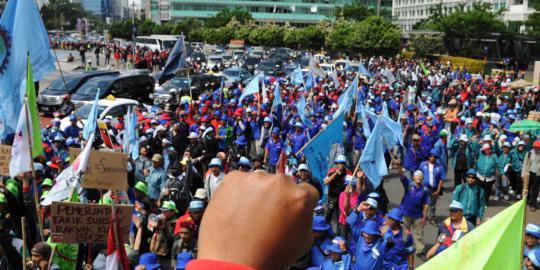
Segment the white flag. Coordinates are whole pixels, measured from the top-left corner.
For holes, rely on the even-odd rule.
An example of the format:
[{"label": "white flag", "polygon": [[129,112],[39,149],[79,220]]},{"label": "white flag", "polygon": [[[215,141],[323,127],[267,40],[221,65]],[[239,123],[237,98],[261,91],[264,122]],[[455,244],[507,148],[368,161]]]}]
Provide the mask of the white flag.
[{"label": "white flag", "polygon": [[20,113],[13,144],[12,148],[11,157],[9,168],[10,177],[14,178],[18,175],[26,172],[31,171],[32,161],[30,154],[30,148],[28,136],[29,132],[28,133],[26,129],[27,125],[27,120],[26,116],[27,108],[26,103],[24,103]]},{"label": "white flag", "polygon": [[269,101],[268,95],[266,90],[266,86],[264,82],[264,78],[261,80],[262,84],[262,97],[263,103],[268,103]]},{"label": "white flag", "polygon": [[57,176],[55,185],[51,189],[47,196],[41,204],[47,206],[45,205],[49,205],[54,201],[61,201],[69,197],[73,188],[76,188],[79,193],[81,188],[80,186],[79,179],[86,169],[92,146],[94,139],[94,133],[91,133],[88,141],[86,145],[82,151],[76,159],[71,163],[69,167],[64,170]]},{"label": "white flag", "polygon": [[310,55],[309,62],[309,70],[315,72],[313,73],[319,76],[319,77],[324,78],[326,77],[326,73],[319,67],[319,63],[314,59],[312,55]]},{"label": "white flag", "polygon": [[338,89],[340,85],[339,80],[337,75],[337,71],[334,69],[331,74],[331,77],[334,82],[336,89]]}]

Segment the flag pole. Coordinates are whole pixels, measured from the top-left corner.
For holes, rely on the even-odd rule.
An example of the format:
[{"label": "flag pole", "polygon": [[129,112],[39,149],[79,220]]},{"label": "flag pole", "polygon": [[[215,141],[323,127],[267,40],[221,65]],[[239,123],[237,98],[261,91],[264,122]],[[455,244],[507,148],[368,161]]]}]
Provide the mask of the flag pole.
[{"label": "flag pole", "polygon": [[21,217],[21,226],[23,242],[22,251],[22,257],[23,269],[25,270],[27,269],[26,262],[27,257],[26,255],[26,251],[27,247],[26,244],[27,240],[25,224],[26,220],[25,216]]},{"label": "flag pole", "polygon": [[[526,224],[527,210],[527,196],[524,196],[522,200],[524,200],[524,214],[523,219],[522,230],[525,231]],[[520,267],[524,266],[523,265],[524,255],[524,234],[522,234],[521,241],[521,245],[520,254],[521,252],[520,261]]]},{"label": "flag pole", "polygon": [[[188,80],[188,85],[191,99],[193,102],[193,99],[191,87],[191,83],[189,71],[189,65],[186,60],[186,68]],[[184,42],[183,43],[183,53],[186,54],[185,39],[185,37],[182,31],[181,35]]]},{"label": "flag pole", "polygon": [[329,126],[339,117],[335,117],[331,122],[329,122],[327,126],[323,129],[322,129],[309,141],[300,149],[295,153],[295,156],[298,156],[308,145],[324,131]]},{"label": "flag pole", "polygon": [[26,129],[29,147],[29,151],[31,171],[32,175],[33,188],[35,207],[37,217],[39,226],[39,230],[42,241],[45,241],[44,235],[44,231],[43,222],[41,218],[39,202],[37,185],[36,181],[36,177],[33,159],[32,150],[32,143],[30,131],[30,123],[29,125],[30,120],[28,112],[29,106],[27,99],[25,102],[26,106],[25,110],[26,122]]},{"label": "flag pole", "polygon": [[[117,251],[121,248],[119,248],[118,233],[117,223],[116,216],[116,209],[114,199],[114,194],[116,193],[111,190],[111,212],[112,210],[111,216],[112,214],[113,230],[114,240],[116,251]],[[122,269],[125,270],[129,270],[127,269]]]}]

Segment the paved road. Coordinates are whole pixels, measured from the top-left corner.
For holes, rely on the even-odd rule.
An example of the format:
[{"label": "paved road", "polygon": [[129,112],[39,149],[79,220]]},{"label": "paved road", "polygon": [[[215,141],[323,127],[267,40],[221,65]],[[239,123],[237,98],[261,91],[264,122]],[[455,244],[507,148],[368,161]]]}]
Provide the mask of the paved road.
[{"label": "paved road", "polygon": [[[385,179],[384,183],[387,194],[390,199],[389,209],[394,207],[398,207],[403,195],[403,187],[398,177],[397,173],[394,169],[389,176]],[[437,203],[437,222],[440,222],[446,218],[448,214],[448,206],[451,200],[453,188],[453,170],[451,170],[448,176],[450,180],[444,183],[444,194],[439,199]],[[56,50],[57,55],[64,74],[69,73],[80,64],[79,53],[72,53],[76,60],[72,63],[67,63],[66,60],[69,52],[62,50]],[[516,201],[509,202],[503,201],[495,202],[491,201],[485,212],[486,218],[492,217]],[[424,238],[426,245],[426,251],[435,243],[437,236],[437,227],[427,223],[424,229]],[[540,223],[540,211],[532,212],[527,207],[526,217],[526,221],[531,222]],[[40,84],[40,89],[42,89],[59,76],[60,72],[57,70],[44,79]],[[48,124],[51,118],[42,118],[42,125]],[[419,258],[415,258],[415,266],[419,265],[423,262]],[[104,63],[102,58],[99,63]],[[92,60],[95,60],[92,53]],[[106,68],[102,64],[101,68]]]}]

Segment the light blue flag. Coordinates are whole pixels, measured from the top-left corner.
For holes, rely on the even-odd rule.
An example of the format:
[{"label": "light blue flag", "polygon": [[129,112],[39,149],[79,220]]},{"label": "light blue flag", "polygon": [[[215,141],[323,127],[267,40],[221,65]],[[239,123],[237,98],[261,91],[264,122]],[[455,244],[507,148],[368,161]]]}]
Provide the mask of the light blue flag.
[{"label": "light blue flag", "polygon": [[[307,163],[311,171],[313,177],[320,181],[322,187],[327,191],[327,187],[323,181],[327,173],[334,161],[336,156],[343,153],[343,126],[344,114],[342,113],[335,118],[327,127],[320,131],[318,135],[307,144],[303,151],[303,153],[306,158]],[[323,192],[323,196],[322,201],[325,201],[327,192]]]},{"label": "light blue flag", "polygon": [[295,85],[296,86],[301,86],[303,83],[303,76],[302,71],[300,65],[298,65],[295,69],[290,75],[291,79],[291,83]]},{"label": "light blue flag", "polygon": [[360,114],[363,124],[363,128],[364,134],[366,138],[369,138],[371,131],[368,119],[367,120],[366,112],[364,106],[362,102],[359,102],[358,110],[356,110],[360,112]]},{"label": "light blue flag", "polygon": [[342,112],[343,112],[347,113],[349,110],[351,106],[355,96],[357,95],[358,89],[358,77],[356,77],[353,81],[349,87],[338,99],[338,108],[334,114],[334,115],[338,115]]},{"label": "light blue flag", "polygon": [[132,159],[137,160],[139,156],[139,141],[137,137],[137,123],[138,117],[136,113],[132,111],[130,117],[130,124],[129,129],[130,127],[129,135],[128,140],[129,138],[129,151],[132,158]]},{"label": "light blue flag", "polygon": [[381,130],[384,125],[380,120],[376,122],[375,126],[370,135],[366,143],[366,145],[359,160],[359,164],[364,173],[372,184],[374,188],[378,187],[383,177],[388,174],[388,170],[385,159],[384,154],[385,149]]},{"label": "light blue flag", "polygon": [[378,120],[379,116],[374,112],[370,110],[365,110],[365,112],[367,116],[368,118],[369,116],[369,120],[370,120],[374,123],[376,123]]},{"label": "light blue flag", "polygon": [[96,121],[98,116],[97,113],[98,113],[97,109],[100,91],[99,88],[96,94],[94,102],[86,122],[84,127],[83,128],[83,139],[87,142],[90,137],[90,135],[94,133],[96,128]]},{"label": "light blue flag", "polygon": [[313,71],[310,70],[308,73],[308,75],[305,84],[306,91],[310,91],[314,86],[314,75]]},{"label": "light blue flag", "polygon": [[397,121],[401,121],[402,116],[405,114],[405,106],[406,102],[402,102],[400,105],[400,107],[398,115]]},{"label": "light blue flag", "polygon": [[372,77],[371,73],[369,72],[363,64],[364,63],[359,63],[359,73],[367,77]]},{"label": "light blue flag", "polygon": [[241,104],[243,99],[248,96],[259,92],[259,76],[254,76],[254,77],[247,85],[244,89],[239,99],[238,103]]},{"label": "light blue flag", "polygon": [[30,56],[33,76],[34,81],[39,81],[50,72],[55,69],[55,62],[50,50],[49,42],[49,38],[36,5],[34,1],[26,0],[9,0],[0,20],[0,131],[0,138],[4,138],[7,134],[15,132],[26,89],[27,53]]},{"label": "light blue flag", "polygon": [[381,112],[381,115],[384,116],[389,117],[388,109],[387,106],[387,102],[385,101],[383,101]]},{"label": "light blue flag", "polygon": [[281,94],[280,90],[280,86],[279,81],[276,81],[276,84],[274,88],[274,99],[272,105],[272,110],[277,110],[278,106],[281,106],[282,104]]},{"label": "light blue flag", "polygon": [[299,100],[296,105],[297,110],[300,117],[304,125],[309,128],[312,128],[312,123],[310,119],[306,115],[306,101],[304,95],[301,95],[300,99]]},{"label": "light blue flag", "polygon": [[429,116],[432,116],[430,117],[434,118],[433,112],[428,108],[420,98],[419,96],[418,99],[418,104],[420,112],[423,114],[427,111]]},{"label": "light blue flag", "polygon": [[403,145],[403,132],[400,124],[394,121],[390,118],[386,116],[380,116],[379,118],[383,125],[381,129],[381,134],[383,138],[385,150],[390,150],[396,145]]}]

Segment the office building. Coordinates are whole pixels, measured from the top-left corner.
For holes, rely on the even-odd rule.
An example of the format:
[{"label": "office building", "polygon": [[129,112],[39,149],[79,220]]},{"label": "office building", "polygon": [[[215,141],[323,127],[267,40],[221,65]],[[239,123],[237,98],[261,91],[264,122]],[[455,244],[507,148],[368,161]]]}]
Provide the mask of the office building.
[{"label": "office building", "polygon": [[[401,27],[403,30],[408,31],[412,30],[415,24],[423,20],[428,19],[431,14],[430,10],[440,4],[442,7],[443,14],[448,14],[458,10],[461,5],[465,5],[465,9],[471,8],[475,1],[467,0],[393,0],[392,9],[392,14],[393,22]],[[488,0],[482,2],[490,3],[494,12],[501,9],[506,9],[501,18],[505,22],[512,28],[515,30],[525,31],[524,26],[520,26],[523,22],[527,20],[528,16],[534,12],[534,9],[529,5],[528,0]]]},{"label": "office building", "polygon": [[355,0],[287,0],[273,1],[219,0],[146,0],[146,7],[147,17],[157,23],[177,20],[190,17],[202,19],[212,17],[220,11],[226,8],[232,9],[237,8],[241,8],[250,12],[253,18],[257,21],[263,22],[288,23],[297,25],[306,24],[313,24],[326,19],[332,19],[335,7],[341,5],[354,2]]}]

